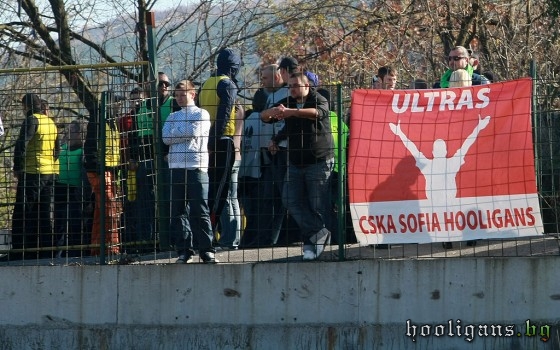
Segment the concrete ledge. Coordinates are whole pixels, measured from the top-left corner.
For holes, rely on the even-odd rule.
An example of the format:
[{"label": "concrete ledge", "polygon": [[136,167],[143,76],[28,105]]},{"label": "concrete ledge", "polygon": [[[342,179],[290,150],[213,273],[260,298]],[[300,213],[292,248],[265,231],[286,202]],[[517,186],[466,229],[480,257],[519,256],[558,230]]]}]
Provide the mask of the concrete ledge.
[{"label": "concrete ledge", "polygon": [[[9,282],[0,285],[0,343],[3,349],[104,349],[123,348],[146,349],[204,348],[215,349],[381,349],[518,348],[534,348],[543,344],[539,332],[548,330],[547,348],[551,343],[558,345],[560,314],[560,279],[554,277],[560,269],[560,258],[551,256],[538,258],[403,260],[367,260],[340,262],[237,264],[202,265],[54,266],[11,267],[3,269],[3,280]],[[501,327],[502,336],[479,336],[473,333],[473,343],[464,339],[471,326],[478,332],[481,325]],[[437,334],[453,332],[453,336]],[[423,337],[420,332],[431,334]]]}]

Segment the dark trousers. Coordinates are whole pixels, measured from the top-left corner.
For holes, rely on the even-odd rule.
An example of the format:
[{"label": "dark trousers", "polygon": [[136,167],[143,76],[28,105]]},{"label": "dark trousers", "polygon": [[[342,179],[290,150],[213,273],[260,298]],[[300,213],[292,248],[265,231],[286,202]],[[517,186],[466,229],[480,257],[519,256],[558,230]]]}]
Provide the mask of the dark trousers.
[{"label": "dark trousers", "polygon": [[[84,188],[80,186],[73,186],[61,183],[56,183],[54,192],[55,204],[55,218],[54,216],[55,232],[58,240],[56,245],[61,249],[67,246],[82,245],[90,244],[90,240],[91,224],[90,216],[86,212],[86,206],[89,204],[87,200],[88,194],[84,192]],[[79,256],[82,249],[76,248],[68,251],[68,256]]]},{"label": "dark trousers", "polygon": [[[12,249],[30,249],[48,247],[55,247],[57,240],[54,234],[54,183],[57,175],[45,175],[22,173],[18,181],[15,204],[12,219]],[[29,252],[24,256],[34,257],[52,257],[52,251],[45,251],[41,252]],[[23,256],[22,254],[15,253],[14,256]]]},{"label": "dark trousers", "polygon": [[232,139],[222,139],[216,142],[215,150],[210,153],[210,159],[208,173],[210,182],[209,195],[209,206],[211,213],[213,229],[215,228],[226,202],[229,190],[231,179],[231,174],[235,158],[234,144]]}]

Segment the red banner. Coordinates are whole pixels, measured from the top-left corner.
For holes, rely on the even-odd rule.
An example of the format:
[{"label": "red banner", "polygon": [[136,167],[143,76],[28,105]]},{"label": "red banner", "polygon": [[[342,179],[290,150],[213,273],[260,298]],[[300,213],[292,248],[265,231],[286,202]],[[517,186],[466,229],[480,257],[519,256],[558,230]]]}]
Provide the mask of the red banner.
[{"label": "red banner", "polygon": [[420,243],[491,238],[502,238],[537,235],[542,233],[542,223],[536,185],[531,127],[531,79],[520,80],[462,88],[423,90],[355,90],[352,96],[349,159],[349,188],[354,226],[359,242],[365,244],[394,243]]}]

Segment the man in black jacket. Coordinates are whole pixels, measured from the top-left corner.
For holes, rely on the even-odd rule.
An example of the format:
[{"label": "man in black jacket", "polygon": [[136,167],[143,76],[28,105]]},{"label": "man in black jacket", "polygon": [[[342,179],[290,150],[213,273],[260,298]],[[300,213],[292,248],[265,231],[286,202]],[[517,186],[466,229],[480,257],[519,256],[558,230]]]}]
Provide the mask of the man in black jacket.
[{"label": "man in black jacket", "polygon": [[270,151],[275,152],[280,141],[288,139],[288,170],[282,196],[285,205],[301,230],[304,245],[303,250],[303,260],[314,260],[323,252],[325,245],[330,243],[330,233],[325,227],[326,202],[328,204],[329,183],[328,183],[334,162],[333,142],[329,117],[329,106],[327,100],[310,87],[309,79],[302,73],[292,73],[288,81],[290,95],[274,107],[261,112],[261,120],[271,123],[280,120],[285,120],[284,128],[273,138]]}]

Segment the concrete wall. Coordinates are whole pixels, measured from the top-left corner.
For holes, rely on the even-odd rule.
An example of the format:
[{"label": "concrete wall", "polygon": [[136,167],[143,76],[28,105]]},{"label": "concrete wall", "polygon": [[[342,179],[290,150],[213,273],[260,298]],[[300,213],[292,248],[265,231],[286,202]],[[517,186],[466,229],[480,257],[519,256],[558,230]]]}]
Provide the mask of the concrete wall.
[{"label": "concrete wall", "polygon": [[[530,349],[560,349],[558,327],[560,320],[560,257],[538,258],[478,258],[423,260],[368,260],[336,262],[188,265],[3,267],[0,288],[0,349],[314,349]],[[481,336],[480,324],[501,325],[502,336]],[[545,343],[538,336],[524,335],[548,331],[550,339]],[[430,336],[422,337],[429,329],[422,324],[430,324]],[[472,342],[467,341],[470,330],[474,330]],[[455,336],[434,336],[451,333]]]}]

